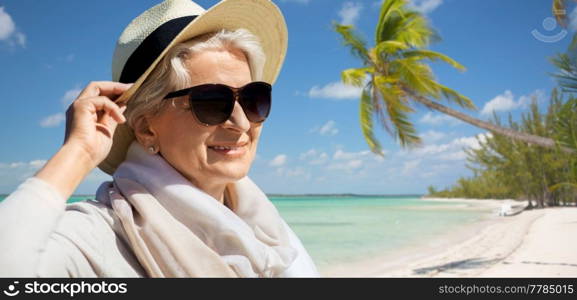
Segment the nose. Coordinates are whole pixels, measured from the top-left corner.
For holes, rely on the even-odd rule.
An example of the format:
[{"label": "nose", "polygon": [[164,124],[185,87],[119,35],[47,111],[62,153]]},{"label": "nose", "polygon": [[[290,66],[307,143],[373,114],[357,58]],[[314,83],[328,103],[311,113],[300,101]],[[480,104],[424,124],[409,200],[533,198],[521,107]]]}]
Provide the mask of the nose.
[{"label": "nose", "polygon": [[224,123],[223,122],[223,127],[233,130],[241,132],[246,132],[249,130],[251,125],[243,109],[238,101],[235,101],[234,109],[229,119]]}]

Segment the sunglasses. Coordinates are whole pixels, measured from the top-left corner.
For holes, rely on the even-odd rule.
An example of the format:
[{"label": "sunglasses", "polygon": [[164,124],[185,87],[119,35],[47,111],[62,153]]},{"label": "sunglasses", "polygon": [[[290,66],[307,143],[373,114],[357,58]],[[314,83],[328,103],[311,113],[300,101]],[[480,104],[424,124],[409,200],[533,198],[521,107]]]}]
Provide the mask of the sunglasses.
[{"label": "sunglasses", "polygon": [[271,85],[265,82],[258,81],[249,83],[242,87],[236,88],[221,84],[204,84],[172,92],[166,95],[164,99],[167,99],[184,96],[188,96],[191,111],[198,121],[202,123],[206,126],[222,124],[229,119],[233,111],[236,101],[240,103],[249,121],[258,123],[262,122],[268,117],[271,106],[271,93],[272,89]]}]

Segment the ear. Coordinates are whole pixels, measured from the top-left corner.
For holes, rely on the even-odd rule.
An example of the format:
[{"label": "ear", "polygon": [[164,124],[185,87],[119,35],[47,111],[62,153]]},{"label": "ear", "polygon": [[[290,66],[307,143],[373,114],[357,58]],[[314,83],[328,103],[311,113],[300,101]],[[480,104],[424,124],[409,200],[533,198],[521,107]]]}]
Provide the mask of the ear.
[{"label": "ear", "polygon": [[137,140],[140,144],[146,147],[153,145],[158,145],[158,135],[154,129],[152,128],[151,123],[152,118],[149,116],[140,116],[134,123],[134,133]]}]

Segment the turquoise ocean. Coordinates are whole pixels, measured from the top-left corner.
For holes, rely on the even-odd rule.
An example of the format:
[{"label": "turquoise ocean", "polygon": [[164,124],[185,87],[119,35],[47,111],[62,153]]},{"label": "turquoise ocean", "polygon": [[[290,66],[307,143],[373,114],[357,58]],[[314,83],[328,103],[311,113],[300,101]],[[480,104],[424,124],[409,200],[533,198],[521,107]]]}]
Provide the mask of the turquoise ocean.
[{"label": "turquoise ocean", "polygon": [[[344,263],[353,263],[369,257],[384,256],[412,247],[418,247],[442,238],[456,229],[480,221],[492,213],[489,209],[463,209],[463,204],[452,202],[430,201],[423,200],[418,196],[271,196],[270,198],[282,216],[299,237],[321,271],[328,267]],[[68,202],[80,201],[94,196],[72,196]],[[1,200],[6,196],[0,196]]]}]

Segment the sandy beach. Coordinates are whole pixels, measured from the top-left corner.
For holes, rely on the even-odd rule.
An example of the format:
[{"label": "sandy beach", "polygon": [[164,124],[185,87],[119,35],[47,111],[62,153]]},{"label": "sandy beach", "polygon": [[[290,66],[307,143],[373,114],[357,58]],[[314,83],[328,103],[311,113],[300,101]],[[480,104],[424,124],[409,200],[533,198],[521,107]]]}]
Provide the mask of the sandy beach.
[{"label": "sandy beach", "polygon": [[379,257],[373,257],[357,262],[338,265],[322,271],[322,276],[333,277],[577,277],[577,207],[569,207],[526,210],[517,215],[504,217],[496,213],[504,203],[520,203],[509,200],[438,199],[426,199],[430,201],[451,201],[460,202],[469,206],[491,208],[495,215],[484,220],[449,233],[443,238],[444,242],[436,245],[425,244],[412,249],[403,249],[400,253]]}]

